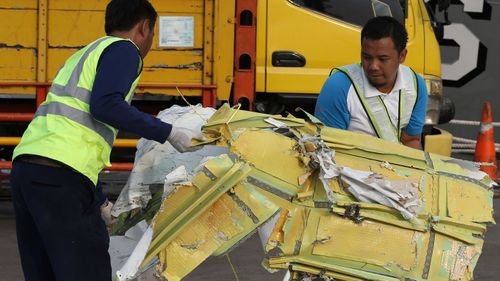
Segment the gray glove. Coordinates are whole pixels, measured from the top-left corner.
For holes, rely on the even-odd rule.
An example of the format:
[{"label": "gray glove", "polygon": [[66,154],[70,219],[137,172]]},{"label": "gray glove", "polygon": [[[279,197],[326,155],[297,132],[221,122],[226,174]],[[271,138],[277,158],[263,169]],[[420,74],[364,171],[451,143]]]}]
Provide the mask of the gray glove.
[{"label": "gray glove", "polygon": [[202,146],[193,146],[191,142],[192,139],[197,139],[203,142],[205,139],[201,132],[182,127],[177,127],[173,126],[170,134],[167,139],[167,140],[177,151],[182,152],[195,151],[202,148]]}]

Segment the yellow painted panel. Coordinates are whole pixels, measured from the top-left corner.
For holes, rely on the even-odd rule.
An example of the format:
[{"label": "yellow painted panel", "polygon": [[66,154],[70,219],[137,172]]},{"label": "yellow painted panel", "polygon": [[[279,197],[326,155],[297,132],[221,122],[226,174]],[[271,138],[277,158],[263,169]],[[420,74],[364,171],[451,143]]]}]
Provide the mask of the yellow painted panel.
[{"label": "yellow painted panel", "polygon": [[296,207],[292,209],[291,208],[289,218],[284,227],[284,244],[279,246],[285,255],[298,255],[299,246],[301,246],[298,241],[302,241],[302,238],[305,230],[308,223],[308,219],[310,211],[310,209],[301,207]]},{"label": "yellow painted panel", "polygon": [[[171,1],[153,0],[150,1],[159,14],[163,12],[190,13],[201,13],[203,10],[203,0],[181,0]],[[74,0],[70,1],[64,0],[50,0],[50,8],[56,10],[96,10],[105,11],[106,5],[110,2],[107,0],[97,0],[93,1],[83,0]],[[19,1],[13,0],[7,0],[14,3]],[[26,2],[37,2],[34,0],[28,1],[24,0]]]},{"label": "yellow painted panel", "polygon": [[[12,47],[37,48],[37,10],[6,10],[0,9],[0,48]],[[2,57],[3,60],[9,57]]]},{"label": "yellow painted panel", "polygon": [[[337,129],[324,126],[321,131],[321,136],[327,143],[349,145],[368,152],[372,152],[374,156],[372,157],[376,157],[380,160],[384,158],[380,156],[399,156],[407,159],[401,159],[401,161],[419,160],[425,167],[425,156],[423,151],[411,148],[403,145],[390,142],[385,140],[360,133]],[[416,163],[411,163],[415,167]]]},{"label": "yellow painted panel", "polygon": [[[273,171],[273,175],[293,185],[298,185],[298,177],[306,173],[306,169],[297,157],[297,152],[289,149],[295,145],[295,141],[289,138],[284,138],[280,135],[273,132],[260,130],[251,130],[243,132],[236,141],[232,144],[231,150],[242,156],[243,160],[253,165],[258,169],[262,171]],[[280,170],[275,168],[280,166]]]},{"label": "yellow painted panel", "polygon": [[417,235],[422,235],[417,232],[383,224],[367,221],[357,224],[350,220],[331,215],[321,217],[319,222],[316,240],[312,253],[316,255],[343,258],[356,261],[363,261],[382,266],[391,264],[395,264],[408,271],[417,264],[417,243],[415,237]]},{"label": "yellow painted panel", "polygon": [[161,0],[150,0],[152,4],[158,12],[160,14],[166,11],[179,13],[180,16],[183,13],[203,13],[204,5],[205,0],[176,0],[172,1],[172,0],[167,1]]},{"label": "yellow painted panel", "polygon": [[[232,239],[225,241],[227,242],[216,250],[213,254],[215,257],[225,253],[240,240],[247,235],[257,227],[266,221],[279,210],[277,202],[271,199],[272,197],[265,196],[252,186],[239,183],[233,190],[228,193],[236,204],[231,208],[238,211],[231,211],[230,213],[225,214],[228,219],[224,220],[226,224],[233,223],[237,223],[243,227],[245,227],[245,230]],[[253,223],[248,222],[244,224],[233,216],[233,212],[239,212],[243,211],[249,219],[250,218]],[[222,214],[218,216],[218,218],[222,217]]]},{"label": "yellow painted panel", "polygon": [[33,96],[34,99],[35,91],[35,87],[0,87],[0,95],[7,94],[7,95],[12,94],[30,95],[34,95]]},{"label": "yellow painted panel", "polygon": [[177,238],[173,240],[166,249],[167,257],[167,268],[166,275],[169,280],[176,280],[185,276],[223,244],[243,232],[253,229],[253,222],[236,204],[227,194],[224,194],[210,209],[200,215],[188,228],[181,232]]},{"label": "yellow painted panel", "polygon": [[[150,2],[159,13],[163,11],[173,11],[178,12],[193,11],[198,12],[202,11],[203,7],[203,0],[171,0],[167,1],[157,0],[151,0]],[[77,10],[100,10],[104,11],[110,0],[95,0],[91,1],[85,0],[50,0],[50,9]],[[13,2],[16,0],[9,0]]]},{"label": "yellow painted panel", "polygon": [[49,47],[83,47],[101,37],[105,35],[104,28],[104,12],[88,11],[70,11],[50,10],[48,18],[48,39]]},{"label": "yellow painted panel", "polygon": [[2,0],[0,3],[0,8],[7,8],[26,9],[36,9],[38,5],[38,1],[36,0]]},{"label": "yellow painted panel", "polygon": [[176,83],[201,84],[202,66],[203,54],[201,50],[188,50],[184,51],[178,50],[158,51],[152,50],[145,59],[141,82],[146,83],[156,83],[171,84]]},{"label": "yellow painted panel", "polygon": [[99,10],[104,11],[106,7],[110,0],[95,0],[91,1],[85,0],[70,0],[72,1],[64,0],[49,0],[49,8],[52,10],[88,10],[86,11],[93,10]]},{"label": "yellow painted panel", "polygon": [[36,49],[28,49],[0,48],[0,56],[1,60],[0,73],[0,80],[5,81],[36,81]]},{"label": "yellow painted panel", "polygon": [[187,186],[182,186],[177,189],[177,191],[171,195],[168,199],[169,204],[167,208],[163,209],[160,209],[155,219],[154,232],[156,237],[166,225],[165,225],[164,221],[170,221],[175,219],[177,213],[176,210],[182,209],[186,203],[186,200],[194,197],[198,193],[198,189],[192,186],[191,187]]},{"label": "yellow painted panel", "polygon": [[491,199],[491,192],[471,183],[459,180],[451,179],[447,179],[446,184],[448,190],[447,194],[448,214],[450,217],[464,221],[481,222],[491,222],[493,203]]},{"label": "yellow painted panel", "polygon": [[217,96],[219,100],[227,101],[229,99],[231,91],[233,79],[234,61],[234,21],[235,1],[228,1],[221,3],[223,1],[216,1],[215,25],[214,56],[215,57],[213,74],[217,85]]}]

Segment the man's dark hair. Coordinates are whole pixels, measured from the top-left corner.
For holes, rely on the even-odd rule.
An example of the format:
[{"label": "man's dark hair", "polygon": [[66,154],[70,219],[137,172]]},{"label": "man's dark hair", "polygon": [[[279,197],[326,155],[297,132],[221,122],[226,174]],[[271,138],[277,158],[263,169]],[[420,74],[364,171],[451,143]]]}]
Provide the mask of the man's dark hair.
[{"label": "man's dark hair", "polygon": [[148,0],[112,0],[107,4],[105,19],[105,31],[108,35],[115,31],[127,31],[140,21],[144,19],[150,19],[150,29],[153,30],[156,22],[157,12]]},{"label": "man's dark hair", "polygon": [[387,16],[383,16],[370,19],[365,25],[362,30],[361,35],[361,42],[363,39],[376,40],[381,40],[379,39],[390,37],[393,41],[396,49],[399,53],[405,49],[408,39],[408,35],[404,25],[397,20],[391,17]]}]

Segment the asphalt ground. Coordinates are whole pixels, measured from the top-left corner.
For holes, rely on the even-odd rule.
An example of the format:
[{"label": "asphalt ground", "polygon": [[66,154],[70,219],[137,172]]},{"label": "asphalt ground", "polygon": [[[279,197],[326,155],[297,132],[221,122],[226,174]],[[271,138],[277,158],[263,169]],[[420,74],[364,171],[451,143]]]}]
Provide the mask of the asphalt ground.
[{"label": "asphalt ground", "polygon": [[[210,257],[183,280],[192,281],[255,281],[262,280],[277,281],[283,279],[284,272],[279,272],[271,274],[264,270],[260,265],[262,259],[264,255],[257,233],[228,254],[230,256]],[[20,263],[15,232],[15,222],[13,209],[10,200],[0,201],[0,281],[17,281],[24,280]],[[475,280],[484,281],[500,281],[500,225],[493,225],[489,227],[482,253],[475,271]],[[494,202],[495,209],[500,208],[500,200],[496,199]],[[500,212],[496,212],[495,220],[500,221]]]}]

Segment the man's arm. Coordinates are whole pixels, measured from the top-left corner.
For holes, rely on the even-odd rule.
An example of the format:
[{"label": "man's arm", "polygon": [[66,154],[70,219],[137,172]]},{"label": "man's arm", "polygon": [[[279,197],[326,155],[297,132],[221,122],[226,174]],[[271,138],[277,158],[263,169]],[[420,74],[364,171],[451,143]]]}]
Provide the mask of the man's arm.
[{"label": "man's arm", "polygon": [[417,74],[417,89],[418,87],[417,99],[409,122],[405,129],[402,131],[400,140],[402,144],[406,145],[410,147],[422,150],[421,140],[421,136],[423,128],[425,121],[428,98],[428,94],[425,82],[421,76]]},{"label": "man's arm", "polygon": [[349,125],[350,116],[347,104],[347,96],[351,84],[350,81],[346,75],[340,72],[335,72],[325,82],[318,97],[315,108],[315,116],[324,124],[330,127],[342,129],[347,129]]},{"label": "man's arm", "polygon": [[402,131],[400,140],[402,144],[403,144],[409,147],[421,150],[423,150],[421,143],[421,134],[413,136],[412,135],[408,135],[405,131]]},{"label": "man's arm", "polygon": [[166,141],[170,133],[172,126],[149,114],[144,113],[129,104],[124,100],[132,84],[138,75],[139,59],[138,51],[134,45],[127,41],[118,41],[107,48],[101,56],[98,66],[90,101],[90,111],[94,118],[118,129],[123,130],[137,134],[142,137],[162,143]]}]

